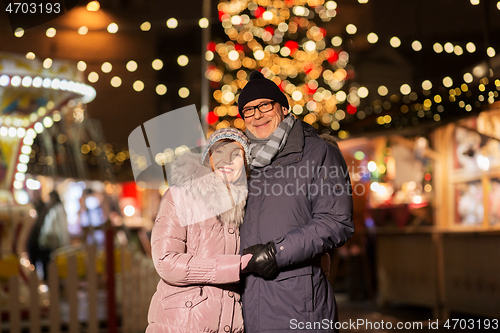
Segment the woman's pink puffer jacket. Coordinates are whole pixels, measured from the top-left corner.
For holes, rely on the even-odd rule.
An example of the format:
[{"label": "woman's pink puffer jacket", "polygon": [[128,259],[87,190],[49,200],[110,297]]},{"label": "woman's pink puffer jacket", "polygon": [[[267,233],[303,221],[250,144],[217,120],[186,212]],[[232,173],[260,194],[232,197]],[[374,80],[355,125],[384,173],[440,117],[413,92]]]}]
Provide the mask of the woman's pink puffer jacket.
[{"label": "woman's pink puffer jacket", "polygon": [[239,225],[242,223],[247,192],[246,186],[236,186],[232,184],[227,188],[223,181],[208,168],[200,165],[200,155],[187,153],[174,162],[169,179],[172,185],[163,196],[152,232],[151,240],[154,265],[161,278],[151,302],[148,317],[149,324],[146,333],[237,332],[244,332],[240,296],[237,287],[240,271],[239,240]]}]

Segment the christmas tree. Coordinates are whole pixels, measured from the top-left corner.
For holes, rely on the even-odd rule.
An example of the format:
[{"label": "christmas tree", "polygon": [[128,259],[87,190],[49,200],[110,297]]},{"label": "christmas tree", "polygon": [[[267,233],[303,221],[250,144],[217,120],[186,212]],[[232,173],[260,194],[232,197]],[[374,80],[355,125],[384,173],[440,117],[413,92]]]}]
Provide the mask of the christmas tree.
[{"label": "christmas tree", "polygon": [[[244,128],[244,121],[239,116],[236,104],[239,91],[244,87],[252,71],[259,70],[269,79],[273,80],[289,97],[291,110],[297,116],[318,129],[324,131],[339,130],[339,121],[345,118],[347,112],[351,113],[359,104],[359,97],[355,88],[347,94],[341,90],[352,73],[352,69],[348,68],[349,54],[341,48],[342,39],[336,36],[330,40],[323,25],[335,18],[337,5],[335,1],[313,0],[232,0],[220,2],[218,6],[219,18],[229,40],[219,43],[211,42],[207,47],[207,59],[211,62],[205,76],[211,81],[217,106],[208,114],[209,132],[222,127],[233,126],[237,128]],[[346,105],[343,111],[339,104]]]}]

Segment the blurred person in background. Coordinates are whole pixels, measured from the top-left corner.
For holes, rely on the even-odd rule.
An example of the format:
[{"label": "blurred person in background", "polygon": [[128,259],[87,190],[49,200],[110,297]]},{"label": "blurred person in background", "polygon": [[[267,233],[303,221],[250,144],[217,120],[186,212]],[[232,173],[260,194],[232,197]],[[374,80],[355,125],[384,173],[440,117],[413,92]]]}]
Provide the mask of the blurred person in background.
[{"label": "blurred person in background", "polygon": [[47,207],[45,203],[42,199],[41,192],[40,190],[34,190],[32,193],[32,201],[34,208],[36,212],[36,219],[29,234],[27,244],[28,257],[31,263],[36,267],[37,263],[40,262],[41,264],[40,249],[38,239],[39,239],[40,233],[44,220],[45,216],[47,212]]},{"label": "blurred person in background", "polygon": [[89,188],[83,190],[82,196],[80,200],[79,222],[82,229],[82,240],[84,244],[96,244],[102,246],[104,245],[104,231],[99,229],[103,227],[105,220],[104,213],[102,207],[101,201],[98,196],[98,193],[91,189]]},{"label": "blurred person in background", "polygon": [[67,215],[59,195],[54,189],[50,194],[50,197],[48,205],[48,210],[43,220],[38,239],[38,242],[40,250],[40,258],[42,262],[45,282],[48,277],[48,264],[50,261],[52,252],[59,248],[70,245],[70,235],[68,229],[68,224]]}]

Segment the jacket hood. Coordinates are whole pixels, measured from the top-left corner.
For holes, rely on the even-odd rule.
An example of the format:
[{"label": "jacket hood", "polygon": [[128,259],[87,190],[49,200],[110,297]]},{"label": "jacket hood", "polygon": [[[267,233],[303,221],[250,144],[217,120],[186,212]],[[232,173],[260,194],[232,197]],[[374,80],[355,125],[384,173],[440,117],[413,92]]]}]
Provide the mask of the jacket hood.
[{"label": "jacket hood", "polygon": [[241,185],[237,185],[229,183],[227,187],[223,179],[217,175],[208,167],[200,164],[201,154],[185,153],[174,161],[171,166],[168,179],[170,186],[176,186],[185,188],[188,191],[197,199],[201,200],[207,207],[211,211],[216,214],[220,222],[234,225],[238,227],[243,223],[244,213],[248,191],[246,184]]}]

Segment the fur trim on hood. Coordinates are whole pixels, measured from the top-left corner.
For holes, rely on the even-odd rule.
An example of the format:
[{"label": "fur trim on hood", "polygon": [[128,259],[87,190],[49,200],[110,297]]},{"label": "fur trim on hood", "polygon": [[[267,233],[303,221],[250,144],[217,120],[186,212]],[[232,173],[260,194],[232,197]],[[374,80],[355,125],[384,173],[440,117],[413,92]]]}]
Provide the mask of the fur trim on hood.
[{"label": "fur trim on hood", "polygon": [[219,221],[239,227],[243,222],[247,195],[248,191],[246,184],[242,185],[229,184],[229,189],[226,185],[223,179],[214,173],[210,168],[200,164],[201,154],[185,153],[174,161],[171,166],[168,179],[170,186],[174,186],[183,187],[192,194],[195,198],[200,200],[206,204],[207,208],[217,215]]}]

